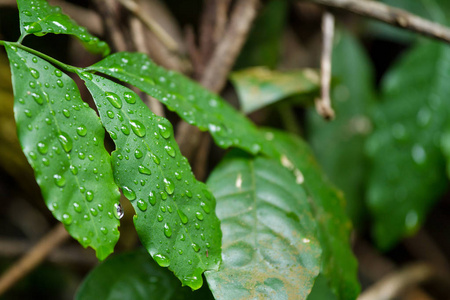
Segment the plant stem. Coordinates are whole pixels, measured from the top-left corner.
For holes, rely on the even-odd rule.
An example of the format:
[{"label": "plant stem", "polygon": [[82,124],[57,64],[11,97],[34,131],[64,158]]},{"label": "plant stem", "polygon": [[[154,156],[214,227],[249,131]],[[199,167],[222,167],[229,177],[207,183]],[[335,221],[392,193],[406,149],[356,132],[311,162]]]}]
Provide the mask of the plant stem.
[{"label": "plant stem", "polygon": [[31,48],[25,46],[17,42],[8,42],[0,40],[0,45],[4,46],[7,42],[8,44],[26,51],[30,53],[40,57],[55,65],[64,70],[68,72],[76,73],[82,70],[81,69],[81,68],[74,67],[61,62],[45,54]]}]

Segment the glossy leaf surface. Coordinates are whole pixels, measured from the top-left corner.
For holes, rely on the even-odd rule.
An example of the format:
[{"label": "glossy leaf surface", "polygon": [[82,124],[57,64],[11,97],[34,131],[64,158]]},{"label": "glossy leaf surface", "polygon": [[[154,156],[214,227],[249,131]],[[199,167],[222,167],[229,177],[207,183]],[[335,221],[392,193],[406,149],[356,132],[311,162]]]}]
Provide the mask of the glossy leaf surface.
[{"label": "glossy leaf surface", "polygon": [[241,110],[247,114],[266,106],[291,96],[299,94],[303,94],[318,91],[319,87],[319,76],[316,70],[309,69],[287,72],[273,71],[263,67],[255,67],[235,72],[231,74],[231,79],[237,91],[241,105]]},{"label": "glossy leaf surface", "polygon": [[314,158],[311,149],[304,141],[293,135],[279,131],[271,130],[266,130],[265,137],[276,147],[280,154],[279,158],[282,165],[291,170],[295,176],[297,182],[302,183],[307,193],[311,198],[312,211],[318,224],[318,234],[320,243],[323,250],[321,272],[327,279],[331,289],[339,299],[356,299],[360,289],[357,277],[357,262],[352,252],[349,239],[351,227],[351,223],[345,212],[345,201],[341,193],[334,188],[326,179]]},{"label": "glossy leaf surface", "polygon": [[47,62],[25,51],[6,44],[7,51],[11,66],[15,99],[14,109],[19,139],[28,161],[35,171],[36,178],[48,207],[56,218],[64,224],[69,233],[85,247],[90,246],[96,250],[98,258],[102,260],[111,253],[119,237],[118,227],[120,222],[115,216],[120,194],[113,178],[109,155],[103,146],[104,130],[97,115],[87,104],[82,101],[77,87],[73,80]]},{"label": "glossy leaf surface", "polygon": [[365,140],[372,130],[372,124],[369,113],[374,104],[375,96],[373,72],[370,61],[360,44],[351,34],[345,31],[338,31],[336,42],[333,52],[332,66],[333,76],[337,82],[332,91],[332,105],[336,113],[336,117],[332,122],[326,121],[312,107],[307,113],[307,135],[318,161],[332,182],[336,184],[344,193],[347,203],[346,210],[356,227],[363,221],[365,212],[363,198],[368,169],[368,162],[364,150]]},{"label": "glossy leaf surface", "polygon": [[[186,121],[204,131],[209,130],[217,144],[224,149],[233,146],[241,148],[254,154],[260,152],[266,142],[257,129],[247,118],[235,110],[231,106],[218,96],[210,92],[193,81],[176,72],[169,71],[155,64],[145,54],[123,52],[111,55],[87,69],[104,73],[133,85],[160,101]],[[270,146],[264,146],[264,151],[270,151]]]},{"label": "glossy leaf surface", "polygon": [[88,50],[95,53],[99,53],[105,55],[109,54],[110,50],[108,45],[104,41],[100,41],[97,37],[92,36],[84,27],[78,25],[69,17],[61,12],[61,8],[56,6],[50,6],[46,0],[17,0],[20,16],[20,28],[22,36],[25,36],[29,34],[40,36],[50,33],[57,34],[65,34],[72,35],[79,39]]},{"label": "glossy leaf surface", "polygon": [[210,287],[216,299],[305,299],[309,293],[320,270],[320,246],[316,236],[316,225],[311,213],[306,192],[302,186],[297,183],[294,175],[276,161],[264,158],[251,158],[243,156],[226,158],[214,171],[207,182],[217,199],[217,213],[220,219],[223,236],[223,261],[219,271],[209,271],[205,273]]},{"label": "glossy leaf surface", "polygon": [[140,239],[151,255],[160,266],[169,267],[182,282],[195,290],[202,286],[202,273],[206,270],[217,269],[220,262],[220,252],[221,235],[219,221],[215,214],[215,200],[206,185],[196,180],[186,158],[182,156],[173,136],[173,129],[169,121],[152,113],[137,95],[129,89],[102,77],[88,73],[80,74],[91,93],[98,108],[103,124],[116,144],[116,149],[112,154],[114,177],[125,195],[131,202],[136,212],[134,222]]},{"label": "glossy leaf surface", "polygon": [[91,271],[77,291],[75,299],[84,300],[119,300],[123,299],[144,300],[150,299],[167,300],[200,299],[213,299],[209,291],[199,291],[193,292],[188,288],[182,288],[176,278],[166,269],[160,268],[151,258],[145,249],[141,249],[111,257]]},{"label": "glossy leaf surface", "polygon": [[382,103],[374,115],[375,130],[367,144],[367,149],[372,165],[368,186],[368,204],[374,220],[373,234],[376,242],[381,249],[388,249],[402,238],[416,232],[430,208],[447,188],[447,180],[445,174],[445,162],[440,146],[444,131],[449,125],[449,107],[447,99],[450,94],[449,76],[447,71],[450,67],[450,50],[446,44],[427,42],[416,47],[405,56],[387,75],[382,86]]}]

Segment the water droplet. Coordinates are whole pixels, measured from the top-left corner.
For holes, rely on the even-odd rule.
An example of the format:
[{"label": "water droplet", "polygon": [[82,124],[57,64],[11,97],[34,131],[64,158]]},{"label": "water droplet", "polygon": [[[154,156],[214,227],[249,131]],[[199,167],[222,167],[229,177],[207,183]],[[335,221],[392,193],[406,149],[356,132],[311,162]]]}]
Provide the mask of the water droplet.
[{"label": "water droplet", "polygon": [[185,192],[188,197],[191,198],[193,197],[191,196],[193,196],[191,191],[190,190],[186,190]]},{"label": "water droplet", "polygon": [[86,159],[85,158],[85,154],[83,152],[79,152],[78,155],[78,157],[82,160]]},{"label": "water droplet", "polygon": [[175,171],[174,173],[175,177],[177,180],[181,180],[182,178],[181,172],[180,174],[178,171]]},{"label": "water droplet", "polygon": [[165,189],[168,194],[173,194],[175,186],[173,182],[170,179],[164,178]]},{"label": "water droplet", "polygon": [[107,116],[111,119],[115,118],[114,117],[114,113],[112,111],[108,110],[107,112]]},{"label": "water droplet", "polygon": [[126,102],[130,104],[134,104],[136,101],[136,97],[134,93],[129,92],[125,92],[124,94],[124,98]]},{"label": "water droplet", "polygon": [[140,210],[144,212],[145,211],[147,210],[147,204],[143,199],[139,199],[137,202],[137,205]]},{"label": "water droplet", "polygon": [[166,212],[166,207],[165,206],[161,206],[160,208],[162,212]]},{"label": "water droplet", "polygon": [[143,154],[142,151],[141,151],[138,149],[136,149],[135,152],[135,157],[138,159],[142,158]]},{"label": "water droplet", "polygon": [[192,247],[195,252],[199,252],[200,250],[200,248],[196,243],[192,243],[191,245]]},{"label": "water droplet", "polygon": [[165,223],[164,226],[164,233],[167,238],[170,238],[172,234],[172,230],[168,223]]},{"label": "water droplet", "polygon": [[37,79],[41,76],[40,75],[38,71],[32,68],[30,68],[30,72],[33,78],[34,77],[36,79]]},{"label": "water droplet", "polygon": [[104,235],[107,235],[108,231],[107,228],[103,227],[101,227],[100,230]]},{"label": "water droplet", "polygon": [[36,101],[35,102],[39,104],[40,105],[41,105],[45,102],[44,101],[40,94],[32,93],[31,94],[32,98]]},{"label": "water droplet", "polygon": [[75,202],[73,203],[74,209],[77,213],[81,213],[82,209],[79,203]]},{"label": "water droplet", "polygon": [[208,204],[204,202],[201,202],[200,205],[205,212],[206,213],[208,213],[209,214],[211,210]]},{"label": "water droplet", "polygon": [[87,190],[86,193],[86,200],[90,202],[91,201],[93,200],[94,196],[94,192],[90,190]]},{"label": "water droplet", "polygon": [[50,163],[48,159],[44,157],[43,159],[42,157],[42,162],[45,166],[49,166]]},{"label": "water droplet", "polygon": [[31,151],[27,154],[29,155],[31,159],[36,160],[37,156],[35,152]]},{"label": "water droplet", "polygon": [[27,117],[30,118],[32,117],[32,114],[30,110],[26,109],[25,108],[24,112]]},{"label": "water droplet", "polygon": [[93,75],[91,73],[87,72],[82,72],[81,75],[89,80],[92,80],[93,79]]},{"label": "water droplet", "polygon": [[[32,13],[30,11],[26,10],[22,11],[23,14],[27,16],[32,16]],[[32,58],[35,59],[35,57]],[[37,58],[36,61],[37,63]],[[33,61],[34,63],[34,60]]]},{"label": "water droplet", "polygon": [[161,197],[162,200],[166,200],[168,196],[166,192],[165,191],[161,191],[160,193]]},{"label": "water droplet", "polygon": [[171,157],[175,157],[175,153],[176,155],[174,148],[168,145],[167,145],[164,147],[166,151]]},{"label": "water droplet", "polygon": [[109,131],[109,133],[112,139],[115,140],[117,139],[117,134],[113,131]]},{"label": "water droplet", "polygon": [[57,77],[62,77],[62,72],[59,70],[55,70],[54,72]]},{"label": "water droplet", "polygon": [[168,267],[170,264],[170,259],[166,256],[162,254],[155,254],[153,257],[156,262],[162,267]]},{"label": "water droplet", "polygon": [[72,150],[73,144],[72,140],[67,133],[61,131],[58,137],[59,141],[65,152],[69,152]]},{"label": "water droplet", "polygon": [[123,186],[122,189],[122,191],[125,197],[127,198],[131,201],[135,200],[136,198],[136,193],[130,188],[126,186]]},{"label": "water droplet", "polygon": [[196,212],[196,216],[198,220],[202,221],[204,218],[203,214],[200,212]]},{"label": "water droplet", "polygon": [[150,154],[154,162],[158,165],[160,164],[160,160],[157,156],[152,153]]},{"label": "water droplet", "polygon": [[62,112],[65,117],[68,118],[70,117],[70,111],[66,109],[62,109],[64,110]]},{"label": "water droplet", "polygon": [[64,84],[62,80],[60,79],[59,78],[56,82],[58,86],[62,88],[63,86],[64,88]]},{"label": "water droplet", "polygon": [[177,212],[183,224],[186,224],[188,222],[188,218],[182,211],[178,209]]},{"label": "water droplet", "polygon": [[124,212],[120,203],[115,203],[114,206],[115,210],[114,211],[114,215],[117,219],[121,219],[124,215]]},{"label": "water droplet", "polygon": [[165,125],[159,124],[158,123],[159,131],[160,135],[166,139],[167,139],[171,136],[171,132],[169,127],[168,129]]},{"label": "water droplet", "polygon": [[80,125],[77,129],[78,136],[79,135],[83,137],[86,136],[87,132],[87,129],[85,125]]},{"label": "water droplet", "polygon": [[121,128],[120,128],[123,134],[124,133],[125,135],[129,135],[130,133],[130,129],[124,124],[122,124]]},{"label": "water droplet", "polygon": [[160,222],[164,221],[163,220],[163,216],[159,214],[157,216],[157,220]]},{"label": "water droplet", "polygon": [[71,224],[73,220],[72,221],[72,216],[70,214],[66,213],[65,212],[62,216],[62,223],[66,225],[70,225]]},{"label": "water droplet", "polygon": [[145,127],[140,121],[136,120],[130,120],[130,124],[133,131],[136,135],[140,137],[144,137],[146,134],[146,129]]},{"label": "water droplet", "polygon": [[37,147],[38,151],[42,154],[46,154],[48,152],[48,148],[47,144],[46,144],[43,142],[39,142],[37,145]]},{"label": "water droplet", "polygon": [[90,211],[93,216],[97,216],[98,215],[98,211],[94,208],[90,208]]},{"label": "water droplet", "polygon": [[140,166],[138,167],[139,173],[147,175],[151,175],[151,170],[148,168],[144,166]]},{"label": "water droplet", "polygon": [[106,92],[106,97],[107,99],[115,108],[120,109],[122,106],[122,101],[118,96],[118,95],[112,92]]},{"label": "water droplet", "polygon": [[64,176],[57,174],[53,175],[53,176],[55,183],[58,187],[62,187],[66,184],[66,180]]},{"label": "water droplet", "polygon": [[151,205],[154,206],[156,203],[156,197],[153,192],[150,192],[149,196],[148,198]]}]

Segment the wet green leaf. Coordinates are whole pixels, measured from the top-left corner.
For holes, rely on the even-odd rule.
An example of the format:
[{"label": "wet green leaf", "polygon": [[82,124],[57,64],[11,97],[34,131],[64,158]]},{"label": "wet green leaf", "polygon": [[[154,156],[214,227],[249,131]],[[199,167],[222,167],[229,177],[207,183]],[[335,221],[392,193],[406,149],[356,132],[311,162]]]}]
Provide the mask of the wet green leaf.
[{"label": "wet green leaf", "polygon": [[97,37],[92,36],[84,27],[78,25],[69,17],[61,12],[61,8],[59,7],[49,5],[46,0],[17,0],[20,16],[20,28],[22,37],[31,34],[38,36],[44,35],[48,33],[59,34],[65,34],[72,35],[78,38],[89,51],[105,55],[109,54],[110,50],[108,45],[104,41],[100,41]]},{"label": "wet green leaf", "polygon": [[110,258],[95,268],[85,279],[78,290],[75,299],[84,300],[119,300],[123,299],[144,300],[150,299],[167,300],[198,299],[213,299],[209,291],[193,292],[187,288],[181,288],[176,278],[166,269],[160,268],[149,256],[146,250],[142,248],[131,252],[117,255]]},{"label": "wet green leaf", "polygon": [[104,73],[133,85],[160,101],[186,121],[204,131],[209,130],[217,144],[221,147],[226,148],[233,146],[241,148],[254,154],[259,153],[263,147],[265,152],[271,151],[270,145],[264,145],[266,142],[253,123],[246,118],[218,96],[210,92],[193,81],[176,72],[169,71],[155,64],[145,54],[122,52],[110,56],[86,69]]},{"label": "wet green leaf", "polygon": [[344,192],[347,203],[346,210],[356,227],[363,221],[364,203],[363,198],[368,165],[367,159],[364,152],[364,142],[372,130],[372,126],[369,113],[374,104],[375,96],[373,72],[370,61],[358,41],[349,33],[345,31],[338,31],[337,40],[333,52],[333,75],[338,83],[332,90],[332,105],[336,113],[336,118],[331,122],[323,120],[317,113],[315,109],[309,109],[307,116],[307,135],[318,161],[332,182],[336,184]]},{"label": "wet green leaf", "polygon": [[318,233],[321,246],[323,250],[321,272],[327,279],[331,289],[339,299],[355,299],[360,291],[360,287],[357,278],[357,262],[352,252],[349,239],[351,224],[345,212],[345,201],[341,193],[330,184],[316,162],[309,147],[304,141],[293,135],[281,131],[265,130],[265,137],[276,147],[280,154],[279,158],[282,165],[291,170],[295,176],[298,183],[302,183],[307,193],[311,198],[312,211],[318,223]]},{"label": "wet green leaf", "polygon": [[319,76],[317,70],[308,69],[296,71],[283,72],[270,70],[264,67],[255,67],[235,72],[231,74],[231,79],[237,91],[242,111],[247,114],[266,106],[294,95],[310,93],[319,90]]},{"label": "wet green leaf", "polygon": [[98,108],[103,124],[116,144],[116,149],[112,154],[112,161],[115,179],[125,195],[131,202],[136,212],[134,220],[139,237],[148,251],[160,266],[169,267],[182,282],[195,290],[202,286],[202,273],[206,270],[213,270],[218,268],[220,261],[220,252],[221,234],[219,221],[215,214],[215,199],[204,184],[196,180],[186,158],[182,156],[173,136],[173,129],[169,121],[152,113],[137,95],[129,89],[102,77],[88,73],[80,73],[91,93]]},{"label": "wet green leaf", "polygon": [[316,223],[311,214],[307,195],[303,187],[297,183],[293,174],[276,161],[265,158],[251,158],[237,155],[224,160],[214,171],[208,180],[208,184],[217,199],[217,213],[220,219],[223,236],[223,261],[219,271],[209,271],[205,273],[211,290],[217,299],[305,299],[309,293],[319,272],[321,251],[316,232]]},{"label": "wet green leaf", "polygon": [[252,28],[246,42],[237,59],[234,68],[239,69],[254,66],[265,66],[270,68],[274,68],[277,66],[282,50],[282,38],[287,18],[288,6],[289,5],[287,0],[271,0],[266,3],[253,23]]},{"label": "wet green leaf", "polygon": [[24,152],[35,173],[36,178],[48,207],[59,221],[63,222],[69,233],[85,247],[90,246],[96,250],[98,258],[102,260],[111,253],[119,237],[119,220],[114,217],[120,194],[112,176],[110,157],[103,146],[104,132],[98,117],[92,109],[82,101],[77,87],[71,78],[45,61],[25,51],[6,43],[6,47],[11,67],[15,100],[14,108],[19,138]]},{"label": "wet green leaf", "polygon": [[444,131],[449,125],[449,107],[446,100],[450,94],[449,76],[447,71],[450,65],[450,49],[447,45],[435,42],[427,42],[416,47],[405,56],[400,61],[387,75],[382,85],[382,102],[374,115],[375,130],[367,143],[367,150],[371,160],[372,167],[368,184],[367,199],[374,220],[373,233],[376,242],[381,249],[389,249],[400,239],[416,232],[431,207],[447,188],[447,180],[445,176],[445,162],[440,146]]}]

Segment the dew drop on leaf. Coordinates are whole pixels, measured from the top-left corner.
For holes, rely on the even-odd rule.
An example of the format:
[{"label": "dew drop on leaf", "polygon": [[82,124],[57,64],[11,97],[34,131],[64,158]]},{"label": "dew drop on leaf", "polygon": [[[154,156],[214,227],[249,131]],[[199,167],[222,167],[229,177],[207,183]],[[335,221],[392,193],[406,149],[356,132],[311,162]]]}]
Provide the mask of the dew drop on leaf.
[{"label": "dew drop on leaf", "polygon": [[87,191],[86,192],[86,200],[90,202],[94,199],[94,192],[90,190],[89,190]]},{"label": "dew drop on leaf", "polygon": [[211,210],[208,204],[204,202],[201,202],[200,205],[205,212],[206,213],[208,213],[209,214]]},{"label": "dew drop on leaf", "polygon": [[120,203],[115,203],[114,206],[115,210],[114,211],[114,215],[117,219],[121,219],[124,215],[124,212]]},{"label": "dew drop on leaf", "polygon": [[77,129],[78,136],[79,135],[83,137],[86,136],[87,132],[87,129],[85,125],[80,125]]},{"label": "dew drop on leaf", "polygon": [[162,267],[168,267],[170,264],[170,259],[166,256],[162,254],[155,254],[154,256],[154,260]]},{"label": "dew drop on leaf", "polygon": [[187,224],[188,220],[188,218],[182,211],[178,209],[177,212],[183,224]]},{"label": "dew drop on leaf", "polygon": [[30,72],[33,78],[38,79],[40,76],[39,72],[36,70],[32,68],[30,68]]},{"label": "dew drop on leaf", "polygon": [[202,221],[204,218],[203,214],[200,212],[196,212],[196,216],[198,220]]},{"label": "dew drop on leaf", "polygon": [[70,225],[71,224],[73,220],[71,215],[67,213],[64,213],[62,216],[62,223],[66,225]]},{"label": "dew drop on leaf", "polygon": [[165,178],[164,178],[165,189],[168,194],[173,194],[175,187],[174,183],[169,179]]},{"label": "dew drop on leaf", "polygon": [[146,175],[151,175],[151,171],[150,169],[146,167],[141,165],[141,166],[138,167],[139,173]]},{"label": "dew drop on leaf", "polygon": [[66,181],[65,177],[59,174],[55,174],[53,177],[56,185],[59,187],[63,187],[66,183]]},{"label": "dew drop on leaf", "polygon": [[77,213],[81,213],[82,209],[79,203],[77,202],[75,202],[73,203],[74,209]]},{"label": "dew drop on leaf", "polygon": [[149,196],[148,198],[151,205],[154,206],[156,203],[156,197],[153,192],[150,192]]},{"label": "dew drop on leaf", "polygon": [[171,135],[170,129],[165,126],[166,125],[158,124],[160,136],[161,135],[163,138],[168,139]]},{"label": "dew drop on leaf", "polygon": [[58,139],[65,152],[67,152],[67,153],[71,151],[73,146],[73,142],[71,138],[69,137],[67,133],[63,132],[60,132]]},{"label": "dew drop on leaf", "polygon": [[130,188],[126,186],[123,186],[122,189],[124,196],[131,201],[132,201],[136,199],[136,193]]},{"label": "dew drop on leaf", "polygon": [[107,112],[107,116],[111,119],[115,118],[114,117],[114,113],[112,111],[108,110]]},{"label": "dew drop on leaf", "polygon": [[125,92],[124,94],[124,98],[126,102],[130,104],[134,104],[136,101],[136,97],[133,93],[129,92]]},{"label": "dew drop on leaf", "polygon": [[140,137],[144,137],[146,134],[146,129],[145,127],[140,121],[136,120],[130,120],[130,124],[133,131],[136,135]]},{"label": "dew drop on leaf", "polygon": [[62,112],[65,117],[69,118],[70,116],[70,111],[66,110],[68,109],[63,109],[63,111]]},{"label": "dew drop on leaf", "polygon": [[172,157],[175,157],[175,152],[174,148],[168,145],[166,145],[165,148],[166,152]]},{"label": "dew drop on leaf", "polygon": [[31,93],[31,95],[37,104],[38,103],[40,105],[42,105],[44,102],[43,98],[38,94],[35,93]]},{"label": "dew drop on leaf", "polygon": [[165,223],[164,226],[164,233],[167,238],[170,238],[172,235],[172,230],[169,224],[167,223]]},{"label": "dew drop on leaf", "polygon": [[192,247],[195,252],[199,252],[200,250],[200,248],[196,243],[192,243],[191,245]]},{"label": "dew drop on leaf", "polygon": [[143,157],[143,155],[142,151],[141,151],[138,149],[136,149],[134,154],[137,159],[139,159]]},{"label": "dew drop on leaf", "polygon": [[115,108],[120,109],[122,106],[122,101],[118,96],[118,95],[112,92],[106,92],[106,97],[107,99]]},{"label": "dew drop on leaf", "polygon": [[143,199],[139,199],[137,202],[137,207],[138,205],[139,210],[143,211],[143,212],[147,210],[147,204]]}]

